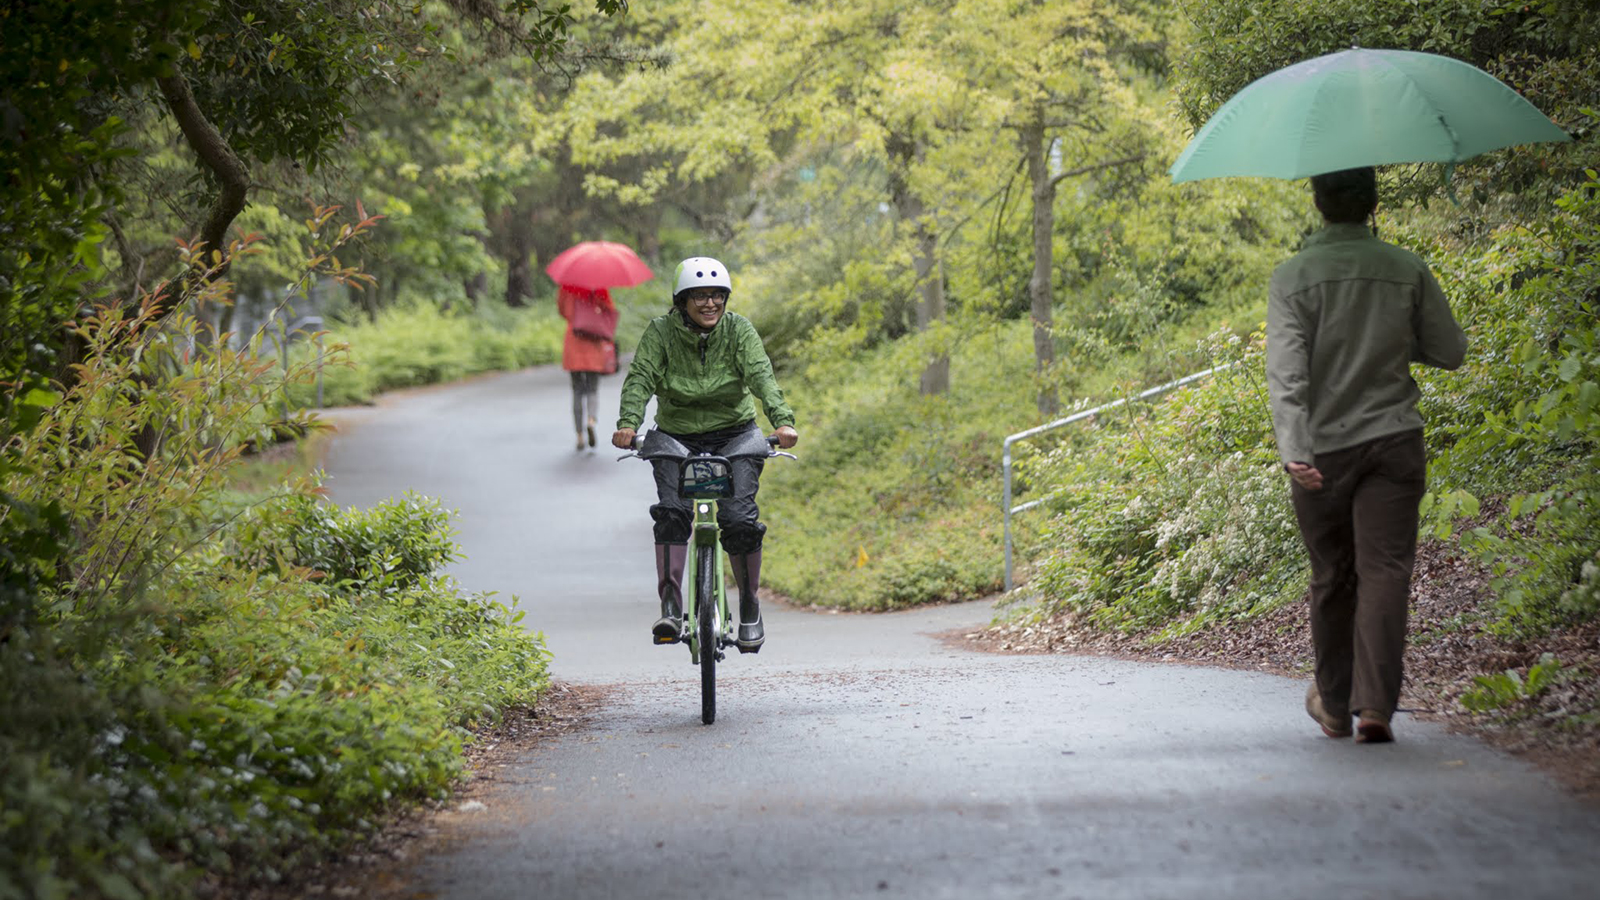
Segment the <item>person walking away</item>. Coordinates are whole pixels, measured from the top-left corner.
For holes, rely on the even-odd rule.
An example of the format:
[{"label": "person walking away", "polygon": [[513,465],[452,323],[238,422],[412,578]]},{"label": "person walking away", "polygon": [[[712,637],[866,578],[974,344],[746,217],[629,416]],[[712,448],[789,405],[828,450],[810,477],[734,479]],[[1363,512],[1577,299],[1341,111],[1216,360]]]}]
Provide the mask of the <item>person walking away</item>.
[{"label": "person walking away", "polygon": [[[794,413],[787,404],[757,330],[749,320],[725,309],[731,294],[731,277],[722,262],[708,257],[690,257],[677,266],[671,309],[647,325],[622,386],[619,417],[612,441],[619,449],[631,449],[651,396],[657,399],[656,427],[693,451],[722,455],[724,449],[751,430],[759,434],[753,397],[759,400],[781,448],[791,448],[798,442]],[[736,645],[741,652],[757,652],[765,640],[758,593],[764,531],[755,497],[765,460],[738,456],[732,460],[733,496],[718,504],[718,525],[739,592],[739,624]],[[675,461],[653,460],[657,503],[651,507],[661,615],[651,629],[657,643],[672,642],[681,633],[682,581],[693,522],[689,502],[678,495],[679,470]]]},{"label": "person walking away", "polygon": [[1314,202],[1326,222],[1297,255],[1275,269],[1270,281],[1267,341],[1267,374],[1277,447],[1291,482],[1291,497],[1311,566],[1310,622],[1316,673],[1306,695],[1306,710],[1330,738],[1350,737],[1352,715],[1358,716],[1358,742],[1388,742],[1401,688],[1408,604],[1425,476],[1425,456],[1418,388],[1409,371],[1411,362],[1452,370],[1463,362],[1467,342],[1435,277],[1418,255],[1379,240],[1366,223],[1377,206],[1376,174],[1370,166],[1312,177]]},{"label": "person walking away", "polygon": [[604,289],[592,290],[564,285],[559,288],[557,298],[558,310],[567,323],[563,346],[562,366],[571,376],[573,421],[577,436],[576,451],[596,446],[596,425],[598,418],[598,388],[600,376],[617,372],[616,350],[613,340],[618,313],[608,291]]}]

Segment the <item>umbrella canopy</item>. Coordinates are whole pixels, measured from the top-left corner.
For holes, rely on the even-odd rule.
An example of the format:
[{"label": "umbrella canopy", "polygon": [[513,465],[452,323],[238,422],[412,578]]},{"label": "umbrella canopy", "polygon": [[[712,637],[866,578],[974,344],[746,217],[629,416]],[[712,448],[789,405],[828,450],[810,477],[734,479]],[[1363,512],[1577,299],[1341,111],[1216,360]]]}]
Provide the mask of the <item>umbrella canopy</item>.
[{"label": "umbrella canopy", "polygon": [[545,272],[558,284],[593,290],[612,287],[637,285],[654,277],[651,270],[627,245],[606,241],[586,241],[575,245],[555,256],[545,268]]},{"label": "umbrella canopy", "polygon": [[1484,71],[1449,57],[1411,51],[1352,49],[1311,59],[1273,72],[1248,85],[1223,105],[1194,137],[1170,170],[1174,182],[1232,176],[1263,176],[1290,179],[1363,166],[1415,162],[1459,163],[1485,152],[1522,143],[1571,140],[1569,136],[1520,95]]}]

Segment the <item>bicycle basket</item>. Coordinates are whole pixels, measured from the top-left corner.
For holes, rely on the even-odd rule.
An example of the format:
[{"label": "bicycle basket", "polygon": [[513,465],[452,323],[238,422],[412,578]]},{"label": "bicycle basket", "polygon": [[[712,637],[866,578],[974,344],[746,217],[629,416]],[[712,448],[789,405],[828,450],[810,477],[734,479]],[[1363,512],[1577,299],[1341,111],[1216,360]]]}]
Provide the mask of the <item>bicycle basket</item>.
[{"label": "bicycle basket", "polygon": [[691,457],[683,461],[680,471],[679,496],[688,499],[713,499],[731,497],[733,493],[730,464],[727,459],[720,457]]}]

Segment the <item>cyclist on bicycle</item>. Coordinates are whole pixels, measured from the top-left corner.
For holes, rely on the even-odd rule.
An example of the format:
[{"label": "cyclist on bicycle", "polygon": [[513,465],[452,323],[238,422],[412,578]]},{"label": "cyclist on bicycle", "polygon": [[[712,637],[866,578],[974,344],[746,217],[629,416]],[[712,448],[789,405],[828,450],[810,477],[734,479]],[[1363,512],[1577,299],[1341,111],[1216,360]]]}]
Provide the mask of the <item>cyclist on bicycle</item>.
[{"label": "cyclist on bicycle", "polygon": [[[672,310],[648,323],[624,381],[613,445],[630,450],[652,395],[657,399],[656,427],[693,451],[717,454],[746,432],[758,430],[753,399],[758,397],[780,447],[787,449],[796,445],[795,417],[784,397],[759,334],[748,319],[726,310],[732,283],[724,264],[709,257],[690,257],[677,266]],[[718,525],[740,595],[737,645],[742,652],[756,652],[765,639],[757,594],[764,532],[755,498],[764,459],[739,456],[731,459],[734,495],[718,505]],[[651,629],[657,638],[678,637],[683,609],[681,587],[692,526],[691,502],[678,496],[678,467],[673,461],[655,460],[653,464],[658,500],[652,509],[661,616]]]}]

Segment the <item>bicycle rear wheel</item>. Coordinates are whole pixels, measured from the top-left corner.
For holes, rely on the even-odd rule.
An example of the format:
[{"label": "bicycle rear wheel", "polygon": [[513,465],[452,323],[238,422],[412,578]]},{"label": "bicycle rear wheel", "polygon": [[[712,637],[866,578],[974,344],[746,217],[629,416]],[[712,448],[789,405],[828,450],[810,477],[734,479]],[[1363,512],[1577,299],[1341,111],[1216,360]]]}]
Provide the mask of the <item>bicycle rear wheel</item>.
[{"label": "bicycle rear wheel", "polygon": [[716,583],[714,579],[721,576],[716,567],[717,560],[714,546],[702,546],[697,549],[696,582],[697,622],[702,695],[702,720],[704,724],[712,724],[715,718],[715,670],[718,650],[716,628],[717,606],[715,594]]}]

